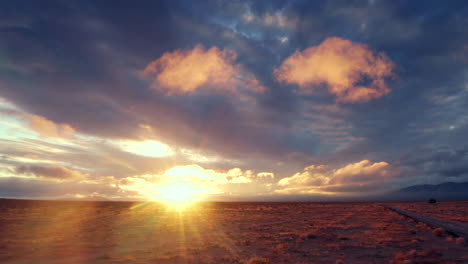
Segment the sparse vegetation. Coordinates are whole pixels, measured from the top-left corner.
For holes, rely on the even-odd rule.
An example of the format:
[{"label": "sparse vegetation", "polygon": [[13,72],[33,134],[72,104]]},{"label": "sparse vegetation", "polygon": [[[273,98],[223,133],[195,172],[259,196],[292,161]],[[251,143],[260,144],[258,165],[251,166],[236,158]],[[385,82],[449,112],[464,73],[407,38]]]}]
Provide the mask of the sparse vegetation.
[{"label": "sparse vegetation", "polygon": [[[468,262],[468,256],[461,254],[466,250],[465,239],[446,235],[444,230],[438,230],[390,211],[377,204],[369,203],[219,203],[179,212],[166,211],[151,203],[132,209],[133,204],[100,202],[88,203],[60,202],[52,206],[47,202],[37,202],[33,204],[9,203],[2,202],[0,206],[0,224],[2,228],[0,239],[0,263],[10,263],[12,259],[19,263],[47,263],[58,258],[65,263],[75,264],[83,263],[82,255],[85,251],[89,263],[112,262],[165,263],[224,263],[228,264],[281,263],[391,263],[458,263]],[[434,207],[425,202],[413,203],[392,203],[397,207],[429,215],[442,215],[447,219],[466,219],[468,212],[466,202],[442,202],[443,206]],[[434,236],[440,233],[443,237]],[[406,252],[401,248],[409,248]]]},{"label": "sparse vegetation", "polygon": [[256,257],[253,257],[249,259],[244,263],[246,264],[267,264],[271,263],[269,259],[267,258],[255,256]]},{"label": "sparse vegetation", "polygon": [[436,228],[433,230],[433,234],[440,237],[444,235],[445,234],[445,230],[442,228]]}]

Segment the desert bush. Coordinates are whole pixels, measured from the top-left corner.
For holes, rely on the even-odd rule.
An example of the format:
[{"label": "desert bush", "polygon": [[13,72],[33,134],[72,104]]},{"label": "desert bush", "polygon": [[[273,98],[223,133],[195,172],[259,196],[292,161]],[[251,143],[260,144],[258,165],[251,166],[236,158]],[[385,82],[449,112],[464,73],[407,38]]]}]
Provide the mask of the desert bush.
[{"label": "desert bush", "polygon": [[465,239],[463,237],[459,237],[455,239],[456,244],[463,245],[465,244]]},{"label": "desert bush", "polygon": [[432,231],[434,235],[438,236],[440,237],[444,235],[445,231],[443,228],[437,228]]},{"label": "desert bush", "polygon": [[246,264],[269,264],[270,262],[270,260],[268,258],[256,256],[254,257],[253,257],[249,259],[244,263]]}]

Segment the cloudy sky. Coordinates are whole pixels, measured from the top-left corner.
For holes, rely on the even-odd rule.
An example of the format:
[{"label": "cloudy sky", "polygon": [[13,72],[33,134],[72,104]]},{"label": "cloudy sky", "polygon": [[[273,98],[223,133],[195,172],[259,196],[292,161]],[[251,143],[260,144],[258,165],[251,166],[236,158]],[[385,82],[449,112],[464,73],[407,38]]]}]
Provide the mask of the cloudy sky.
[{"label": "cloudy sky", "polygon": [[468,4],[464,1],[224,1],[50,1],[3,1],[0,5],[0,197],[47,198],[162,199],[175,193],[220,200],[310,197],[341,197],[375,195],[414,184],[468,181]]}]

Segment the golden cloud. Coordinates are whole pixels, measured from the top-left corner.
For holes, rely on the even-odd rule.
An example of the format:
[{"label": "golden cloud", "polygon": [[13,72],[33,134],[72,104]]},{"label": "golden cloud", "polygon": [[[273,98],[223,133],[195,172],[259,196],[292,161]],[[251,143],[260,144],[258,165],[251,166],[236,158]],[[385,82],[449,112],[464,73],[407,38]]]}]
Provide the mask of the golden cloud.
[{"label": "golden cloud", "polygon": [[328,192],[329,187],[345,187],[357,184],[360,186],[364,186],[368,184],[383,182],[396,175],[400,172],[397,169],[390,168],[390,164],[385,161],[373,163],[368,160],[363,160],[358,162],[347,164],[346,166],[333,170],[323,171],[328,167],[324,165],[317,166],[313,165],[306,167],[303,172],[299,172],[290,177],[287,177],[280,180],[277,185],[284,188],[274,191],[278,193],[286,193],[300,190],[300,193],[311,193]]},{"label": "golden cloud", "polygon": [[193,181],[202,182],[206,184],[211,184],[215,185],[220,184],[224,184],[228,183],[225,173],[209,169],[206,169],[198,165],[192,164],[193,165],[176,166],[172,168],[165,171],[165,175],[172,178],[184,179],[188,179]]},{"label": "golden cloud", "polygon": [[243,175],[243,171],[239,168],[232,168],[234,169],[230,169],[227,173],[228,176],[233,177],[239,177]]},{"label": "golden cloud", "polygon": [[328,168],[328,166],[326,165],[320,164],[322,165],[317,165],[311,164],[313,165],[310,165],[304,168],[305,171],[312,170],[323,170]]},{"label": "golden cloud", "polygon": [[229,49],[222,50],[217,47],[213,47],[207,50],[201,45],[197,45],[192,50],[178,50],[164,53],[162,57],[150,63],[143,71],[143,75],[153,79],[152,88],[159,89],[163,89],[167,95],[192,93],[203,87],[208,87],[212,89],[233,92],[244,89],[256,92],[263,92],[265,89],[253,75],[246,72],[241,66],[234,63],[237,57],[237,53],[233,50]]},{"label": "golden cloud", "polygon": [[297,51],[285,60],[279,68],[274,70],[274,75],[278,81],[286,83],[297,84],[300,88],[299,92],[304,93],[311,93],[317,87],[322,84],[326,84],[330,92],[337,97],[337,101],[351,103],[368,101],[372,99],[381,97],[389,93],[390,89],[386,85],[385,78],[393,76],[394,63],[384,54],[372,52],[367,45],[336,37],[332,37],[327,39],[317,46],[310,47],[302,51]]},{"label": "golden cloud", "polygon": [[254,175],[254,173],[252,170],[248,170],[244,171],[242,169],[238,168],[235,168],[228,170],[226,174],[227,178],[229,178],[229,183],[251,183]]},{"label": "golden cloud", "polygon": [[261,172],[257,174],[257,177],[260,178],[269,178],[273,179],[275,176],[273,172]]},{"label": "golden cloud", "polygon": [[320,186],[328,184],[329,180],[330,179],[323,174],[319,173],[313,173],[309,171],[304,171],[306,172],[299,173],[299,172],[290,177],[285,178],[281,179],[278,183],[279,186]]},{"label": "golden cloud", "polygon": [[395,171],[389,169],[389,163],[383,161],[379,162],[373,163],[368,160],[363,160],[356,163],[349,164],[342,168],[338,169],[333,172],[333,177],[331,183],[345,183],[358,182],[362,183],[367,182],[386,179],[388,177],[395,175]]},{"label": "golden cloud", "polygon": [[71,126],[67,124],[58,124],[41,116],[35,115],[27,115],[27,120],[28,118],[30,128],[37,132],[42,136],[49,137],[62,137],[66,136],[71,133],[75,132],[75,129]]},{"label": "golden cloud", "polygon": [[241,176],[233,178],[230,181],[230,183],[251,183],[252,181],[251,179],[245,176]]}]

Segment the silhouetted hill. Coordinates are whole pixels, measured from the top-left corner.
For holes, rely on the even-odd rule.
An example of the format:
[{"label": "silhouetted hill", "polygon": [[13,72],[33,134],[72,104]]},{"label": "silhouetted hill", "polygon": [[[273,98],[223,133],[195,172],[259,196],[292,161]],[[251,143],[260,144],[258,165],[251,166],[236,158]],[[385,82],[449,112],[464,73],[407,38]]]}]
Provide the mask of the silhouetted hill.
[{"label": "silhouetted hill", "polygon": [[458,183],[451,182],[448,182],[435,185],[427,184],[421,185],[417,185],[406,187],[392,193],[391,196],[399,199],[420,200],[426,200],[430,198],[434,198],[440,200],[454,200],[468,199],[468,182]]},{"label": "silhouetted hill", "polygon": [[96,196],[92,196],[92,197],[74,198],[65,198],[55,199],[58,201],[113,201],[104,197]]}]

